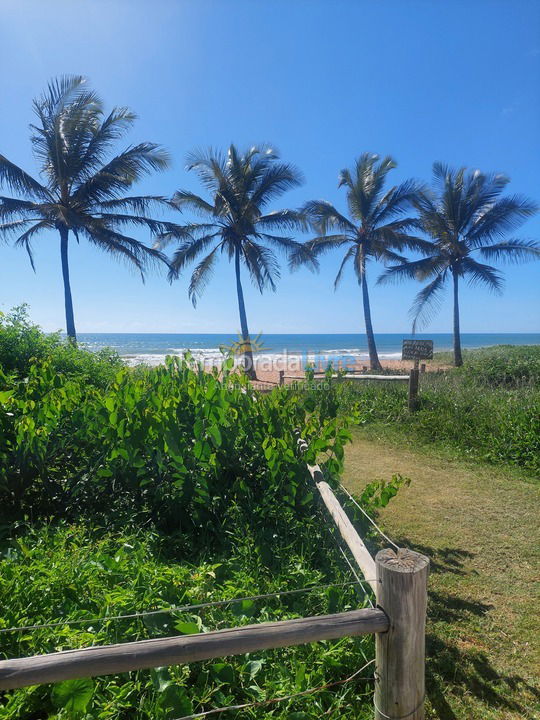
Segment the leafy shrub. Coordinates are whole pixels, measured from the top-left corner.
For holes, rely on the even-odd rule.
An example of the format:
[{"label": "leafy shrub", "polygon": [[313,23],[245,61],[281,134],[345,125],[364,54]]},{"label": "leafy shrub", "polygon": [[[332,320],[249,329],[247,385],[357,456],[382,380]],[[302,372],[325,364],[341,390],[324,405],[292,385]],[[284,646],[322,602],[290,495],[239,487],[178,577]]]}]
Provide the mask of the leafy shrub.
[{"label": "leafy shrub", "polygon": [[117,353],[109,349],[103,349],[98,352],[91,352],[73,345],[62,339],[60,333],[46,334],[28,319],[28,306],[22,305],[13,309],[6,315],[0,314],[0,368],[5,374],[14,373],[22,377],[28,374],[33,363],[47,360],[56,372],[69,376],[75,376],[99,387],[104,387],[111,381],[118,370],[123,364]]},{"label": "leafy shrub", "polygon": [[540,346],[517,346],[503,345],[468,352],[465,356],[465,363],[459,372],[462,376],[478,385],[490,387],[519,387],[525,385],[540,385]]},{"label": "leafy shrub", "polygon": [[[0,602],[2,606],[0,629],[30,624],[82,620],[82,624],[68,624],[18,633],[2,633],[2,657],[24,656],[64,649],[205,631],[248,624],[343,611],[364,606],[366,597],[355,586],[333,587],[295,595],[118,620],[90,621],[101,617],[250,596],[350,580],[331,537],[319,522],[309,522],[293,546],[278,535],[271,540],[273,564],[271,573],[259,554],[260,539],[249,525],[229,526],[234,535],[234,552],[194,562],[183,555],[171,555],[169,538],[146,530],[109,534],[78,525],[45,526],[38,530],[20,527],[18,540],[5,540],[0,547]],[[344,678],[374,653],[372,636],[299,646],[217,660],[27,688],[0,694],[0,717],[4,720],[27,720],[40,717],[90,720],[137,717],[141,720],[169,720],[206,709],[289,694]],[[265,719],[272,708],[272,717],[286,719],[297,716],[308,720],[371,717],[370,697],[363,698],[356,684],[250,711],[248,717]]]},{"label": "leafy shrub", "polygon": [[272,517],[286,525],[291,514],[300,518],[313,497],[302,478],[303,461],[296,455],[294,429],[299,428],[306,439],[314,438],[310,454],[333,448],[338,467],[348,438],[345,418],[337,418],[309,397],[305,403],[301,391],[283,387],[265,396],[255,393],[246,379],[231,372],[232,360],[228,362],[221,377],[192,366],[188,360],[170,359],[165,366],[132,372],[129,368],[121,368],[107,389],[88,384],[84,376],[59,375],[50,360],[32,364],[24,381],[0,374],[0,487],[4,500],[3,507],[12,514],[31,513],[32,518],[94,516],[104,523],[136,518],[138,522],[150,521],[163,528],[181,528],[186,533],[205,533],[216,538],[231,506],[237,502],[247,512],[256,507],[255,520],[265,525]]}]

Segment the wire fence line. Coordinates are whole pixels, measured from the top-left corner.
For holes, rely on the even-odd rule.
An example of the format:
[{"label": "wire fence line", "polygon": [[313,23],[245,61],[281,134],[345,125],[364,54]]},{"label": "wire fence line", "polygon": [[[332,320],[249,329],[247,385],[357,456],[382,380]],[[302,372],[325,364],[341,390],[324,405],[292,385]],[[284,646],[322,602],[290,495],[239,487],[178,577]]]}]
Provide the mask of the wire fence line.
[{"label": "wire fence line", "polygon": [[339,485],[341,489],[372,525],[379,533],[384,539],[397,550],[400,549],[398,545],[385,533],[382,530],[378,525],[371,517],[361,506],[355,499],[343,484],[340,481]]},{"label": "wire fence line", "polygon": [[222,707],[184,716],[175,720],[195,720],[215,714],[233,710],[239,710],[258,707],[262,707],[270,704],[282,702],[300,697],[334,687],[346,684],[354,680],[367,682],[375,680],[374,676],[358,677],[367,667],[375,663],[375,659],[369,661],[351,675],[342,680],[330,682],[319,686],[295,693],[262,701],[257,701],[231,706]]},{"label": "wire fence line", "polygon": [[[377,531],[397,552],[401,548],[387,535],[367,512],[358,502],[343,484],[344,483],[339,482],[339,486],[351,502],[356,506],[369,522]],[[333,450],[333,448],[325,452],[326,460],[331,459],[337,459]],[[323,467],[321,467],[321,471],[326,480],[328,481],[328,476],[323,462]]]},{"label": "wire fence line", "polygon": [[253,601],[300,594],[331,588],[353,586],[362,582],[358,580],[339,583],[323,584],[296,589],[279,591],[263,594],[208,602],[181,606],[171,606],[159,609],[137,612],[128,614],[97,617],[87,619],[83,618],[22,626],[4,628],[0,628],[0,633],[19,632],[25,631],[83,624],[95,624],[103,622],[142,618],[153,615],[178,613],[211,607],[217,607],[249,601]]},{"label": "wire fence line", "polygon": [[[371,596],[371,590],[368,584],[368,590],[364,584],[364,583],[368,583],[373,580],[366,578],[362,580],[351,562],[346,552],[343,547],[341,540],[338,536],[336,527],[332,522],[332,525],[328,524],[325,519],[323,513],[322,508],[319,504],[319,511],[324,525],[333,539],[346,562],[351,572],[361,587],[371,608],[375,608]],[[324,468],[320,468],[323,475],[327,481]]]}]

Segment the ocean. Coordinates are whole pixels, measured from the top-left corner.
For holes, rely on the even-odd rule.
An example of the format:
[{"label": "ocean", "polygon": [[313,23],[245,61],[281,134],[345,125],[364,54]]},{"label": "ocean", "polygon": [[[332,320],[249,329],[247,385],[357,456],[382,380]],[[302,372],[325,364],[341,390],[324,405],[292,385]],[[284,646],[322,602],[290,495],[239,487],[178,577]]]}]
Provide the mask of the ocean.
[{"label": "ocean", "polygon": [[[78,340],[91,350],[98,350],[107,347],[114,349],[131,365],[142,363],[153,365],[161,364],[167,355],[181,355],[189,350],[196,359],[209,365],[218,365],[223,359],[222,348],[230,347],[238,340],[238,336],[233,334],[101,333],[79,333]],[[296,361],[300,367],[310,363],[326,365],[330,361],[346,365],[368,359],[366,336],[361,334],[266,334],[252,340],[259,340],[254,352],[258,360],[272,362],[284,358]],[[518,345],[540,344],[540,333],[462,333],[462,346],[469,349],[503,344]],[[400,359],[402,339],[411,338],[411,334],[382,333],[375,336],[380,359]],[[448,333],[416,334],[416,339],[433,339],[435,352],[452,349],[452,335]]]}]

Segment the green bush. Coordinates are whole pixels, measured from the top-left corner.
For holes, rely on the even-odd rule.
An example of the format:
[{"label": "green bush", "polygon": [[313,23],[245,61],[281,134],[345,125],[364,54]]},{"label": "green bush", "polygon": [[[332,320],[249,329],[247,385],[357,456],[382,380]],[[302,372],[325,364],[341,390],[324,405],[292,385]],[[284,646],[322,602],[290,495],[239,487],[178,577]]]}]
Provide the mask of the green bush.
[{"label": "green bush", "polygon": [[114,350],[104,349],[98,352],[92,352],[73,345],[64,340],[59,333],[47,334],[29,320],[27,305],[20,305],[4,315],[0,313],[0,368],[5,374],[13,373],[21,377],[26,376],[34,363],[47,360],[56,372],[68,376],[78,377],[93,385],[104,387],[113,379],[116,373],[123,365],[122,360]]},{"label": "green bush", "polygon": [[238,501],[245,510],[257,509],[254,519],[263,524],[273,515],[285,525],[291,512],[300,518],[313,497],[302,478],[303,461],[296,454],[294,428],[299,428],[307,439],[313,438],[311,454],[332,449],[337,458],[330,461],[338,467],[343,454],[343,445],[348,439],[345,417],[339,419],[308,397],[305,402],[301,392],[285,387],[263,396],[255,392],[247,380],[232,372],[232,360],[228,361],[222,375],[208,373],[176,357],[164,366],[137,371],[122,367],[106,389],[89,384],[84,377],[58,373],[50,359],[32,364],[24,380],[0,374],[0,487],[3,509],[12,517],[31,512],[32,518],[98,516],[101,523],[120,522],[136,517],[138,522],[151,522],[162,528],[182,528],[186,533],[199,532],[217,538],[230,506]]},{"label": "green bush", "polygon": [[[262,555],[261,539],[248,524],[233,524],[227,529],[234,535],[233,552],[192,560],[184,554],[172,554],[170,538],[145,530],[109,534],[78,525],[45,526],[38,530],[20,527],[18,540],[4,540],[0,546],[0,628],[61,621],[59,626],[15,633],[2,633],[1,657],[26,656],[58,650],[198,632],[255,623],[343,611],[364,606],[366,599],[357,586],[334,587],[288,596],[118,620],[91,621],[96,618],[182,606],[350,581],[332,538],[320,522],[310,521],[291,544],[277,534]],[[343,679],[373,655],[372,636],[313,644],[170,667],[25,688],[0,694],[0,717],[4,720],[30,720],[43,717],[59,720],[93,720],[129,718],[171,720],[193,712],[285,695]],[[242,717],[317,720],[322,716],[335,720],[371,717],[370,684],[365,685],[366,698],[356,683],[287,702],[247,711]],[[272,566],[267,566],[263,557],[272,555]],[[81,624],[67,624],[73,620],[83,620]]]},{"label": "green bush", "polygon": [[462,376],[476,384],[488,387],[517,387],[529,385],[531,386],[540,384],[540,346],[517,346],[503,345],[468,352],[465,356],[465,364],[459,371]]}]

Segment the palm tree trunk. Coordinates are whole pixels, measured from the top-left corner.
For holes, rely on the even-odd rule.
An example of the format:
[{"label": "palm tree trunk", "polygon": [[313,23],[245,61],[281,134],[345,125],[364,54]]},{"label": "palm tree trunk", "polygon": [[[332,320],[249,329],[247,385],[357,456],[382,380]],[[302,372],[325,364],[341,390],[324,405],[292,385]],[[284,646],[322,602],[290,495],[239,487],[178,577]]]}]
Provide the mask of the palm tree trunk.
[{"label": "palm tree trunk", "polygon": [[370,369],[379,371],[382,370],[377,351],[372,324],[369,295],[367,283],[366,270],[366,264],[365,257],[362,257],[362,279],[361,283],[362,287],[363,305],[365,325],[370,362]]},{"label": "palm tree trunk", "polygon": [[76,344],[76,333],[74,319],[73,306],[69,274],[68,251],[68,228],[60,226],[59,230],[61,239],[61,259],[64,287],[66,326],[67,335],[70,342]]},{"label": "palm tree trunk", "polygon": [[243,291],[241,283],[240,270],[240,252],[238,246],[235,251],[235,268],[237,291],[241,330],[243,345],[243,368],[247,375],[252,379],[256,379],[251,342],[248,327]]},{"label": "palm tree trunk", "polygon": [[456,367],[463,365],[462,352],[461,348],[460,327],[459,305],[458,292],[458,282],[459,276],[457,270],[453,270],[454,305],[453,312],[453,329],[454,337],[453,335],[454,349],[454,363]]}]

